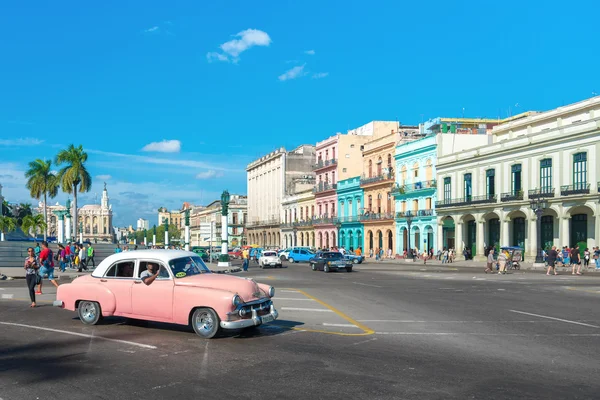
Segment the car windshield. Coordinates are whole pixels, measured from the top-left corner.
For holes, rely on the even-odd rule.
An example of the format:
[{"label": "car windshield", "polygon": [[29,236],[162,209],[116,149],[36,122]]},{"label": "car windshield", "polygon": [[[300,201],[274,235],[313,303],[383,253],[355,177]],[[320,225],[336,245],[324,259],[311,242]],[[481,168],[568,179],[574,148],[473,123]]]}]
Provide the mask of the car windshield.
[{"label": "car windshield", "polygon": [[175,277],[179,278],[206,273],[210,273],[210,271],[204,263],[201,258],[196,256],[190,257],[185,257],[174,259],[169,261],[169,265]]},{"label": "car windshield", "polygon": [[342,259],[343,257],[341,253],[337,252],[326,252],[322,254],[322,257],[326,259]]},{"label": "car windshield", "polygon": [[266,252],[265,253],[264,251],[263,256],[267,257],[276,256],[278,255],[274,252],[270,251]]}]

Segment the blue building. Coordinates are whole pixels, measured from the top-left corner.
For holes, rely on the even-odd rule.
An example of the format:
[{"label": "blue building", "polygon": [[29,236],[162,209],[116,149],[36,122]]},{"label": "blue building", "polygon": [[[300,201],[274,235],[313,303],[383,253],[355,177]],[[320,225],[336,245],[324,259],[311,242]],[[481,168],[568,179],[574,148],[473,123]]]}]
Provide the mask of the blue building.
[{"label": "blue building", "polygon": [[420,139],[397,145],[395,158],[396,170],[396,182],[392,193],[395,199],[396,245],[396,253],[401,254],[409,248],[416,249],[421,253],[432,248],[436,251],[437,219],[434,208],[437,191],[435,164],[437,160],[437,135],[431,135]]},{"label": "blue building", "polygon": [[360,176],[338,181],[337,182],[338,214],[337,225],[338,229],[339,245],[344,247],[347,250],[354,250],[359,247],[364,250],[364,245],[363,241],[364,235],[364,228],[359,217],[363,211],[364,197],[363,189],[360,186]]}]

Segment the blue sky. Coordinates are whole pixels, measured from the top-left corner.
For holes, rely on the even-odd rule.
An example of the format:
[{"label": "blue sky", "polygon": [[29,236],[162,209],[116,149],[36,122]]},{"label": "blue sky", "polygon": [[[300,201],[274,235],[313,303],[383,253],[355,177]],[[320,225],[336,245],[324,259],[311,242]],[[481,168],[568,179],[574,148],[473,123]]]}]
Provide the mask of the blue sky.
[{"label": "blue sky", "polygon": [[[178,208],[184,200],[203,205],[217,198],[222,189],[245,194],[245,164],[277,147],[313,143],[339,131],[355,128],[372,120],[397,120],[409,125],[437,116],[464,116],[496,118],[528,110],[545,110],[593,96],[600,88],[597,18],[600,7],[595,1],[577,1],[566,7],[564,2],[542,1],[423,1],[219,1],[155,1],[55,2],[39,1],[1,2],[0,11],[0,182],[9,201],[31,201],[24,187],[23,172],[29,159],[54,157],[57,151],[70,143],[82,144],[89,154],[89,168],[96,181],[83,200],[89,202],[100,196],[103,181],[107,182],[117,225],[132,224],[140,217],[155,219],[157,207]],[[63,193],[55,201],[66,201]]]}]

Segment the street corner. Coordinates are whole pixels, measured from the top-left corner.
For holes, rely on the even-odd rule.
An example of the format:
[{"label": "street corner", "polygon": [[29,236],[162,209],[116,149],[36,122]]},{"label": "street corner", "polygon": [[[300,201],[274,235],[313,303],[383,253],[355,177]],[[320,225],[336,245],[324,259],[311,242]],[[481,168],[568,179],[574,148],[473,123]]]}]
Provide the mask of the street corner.
[{"label": "street corner", "polygon": [[308,332],[344,336],[363,336],[375,334],[373,330],[344,313],[330,304],[325,302],[303,290],[294,288],[285,288],[278,291],[279,296],[272,298],[280,314],[279,320],[275,324],[282,327],[287,327],[288,322],[293,322],[294,326],[289,329]]}]

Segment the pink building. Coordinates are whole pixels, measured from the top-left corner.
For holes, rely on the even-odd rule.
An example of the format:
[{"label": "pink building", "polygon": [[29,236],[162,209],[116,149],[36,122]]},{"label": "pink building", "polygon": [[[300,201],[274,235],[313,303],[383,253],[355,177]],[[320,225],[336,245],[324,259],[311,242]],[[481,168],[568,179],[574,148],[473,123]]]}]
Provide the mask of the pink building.
[{"label": "pink building", "polygon": [[315,194],[315,205],[316,217],[313,222],[316,240],[316,247],[321,248],[329,248],[337,246],[337,230],[334,219],[337,215],[336,205],[337,201],[338,158],[338,134],[316,144],[316,162],[314,166],[314,170],[316,178],[315,188],[313,190]]}]

